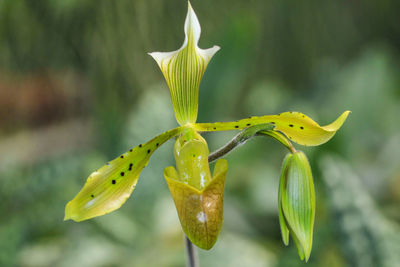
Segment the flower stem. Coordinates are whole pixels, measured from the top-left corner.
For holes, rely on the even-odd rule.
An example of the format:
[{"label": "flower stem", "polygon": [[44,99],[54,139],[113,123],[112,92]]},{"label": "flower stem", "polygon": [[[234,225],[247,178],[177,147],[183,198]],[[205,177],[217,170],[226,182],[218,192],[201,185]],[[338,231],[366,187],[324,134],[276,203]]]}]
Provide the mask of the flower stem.
[{"label": "flower stem", "polygon": [[200,267],[196,248],[193,244],[188,238],[189,237],[185,236],[185,244],[187,256],[187,266],[190,267]]},{"label": "flower stem", "polygon": [[268,136],[273,138],[278,141],[282,144],[293,153],[297,151],[296,150],[289,140],[285,136],[279,132],[273,130],[274,126],[273,124],[268,123],[266,124],[262,124],[249,127],[245,129],[235,136],[232,140],[222,147],[218,149],[209,155],[208,159],[210,163],[224,156],[234,149],[238,146],[244,143],[251,138],[258,136]]},{"label": "flower stem", "polygon": [[273,124],[268,123],[266,124],[261,124],[250,127],[247,128],[243,130],[238,134],[229,142],[225,145],[219,149],[215,151],[209,155],[208,159],[210,163],[224,156],[234,149],[238,146],[245,143],[247,140],[257,135],[258,132],[271,130],[275,127],[274,126]]}]

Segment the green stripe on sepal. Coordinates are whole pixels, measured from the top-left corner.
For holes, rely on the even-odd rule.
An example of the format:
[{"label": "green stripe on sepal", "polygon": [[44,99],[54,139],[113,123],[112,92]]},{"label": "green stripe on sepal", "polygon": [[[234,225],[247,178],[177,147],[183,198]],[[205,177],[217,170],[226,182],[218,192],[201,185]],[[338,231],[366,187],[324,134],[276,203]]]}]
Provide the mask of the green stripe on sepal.
[{"label": "green stripe on sepal", "polygon": [[219,50],[219,46],[213,46],[212,48],[203,50],[198,47],[198,43],[201,32],[201,28],[197,16],[188,2],[188,11],[184,27],[185,35],[185,39],[181,48],[172,52],[157,52],[149,53],[157,62],[165,78],[171,94],[171,98],[177,121],[181,125],[188,123],[193,123],[197,120],[198,106],[198,93],[201,80],[208,64],[215,53]]},{"label": "green stripe on sepal", "polygon": [[286,246],[288,243],[288,234],[290,233],[297,248],[299,256],[303,260],[308,261],[312,248],[313,230],[315,214],[315,191],[311,169],[307,158],[303,152],[298,151],[287,156],[283,163],[281,178],[279,188],[279,212],[280,222],[283,240]]}]

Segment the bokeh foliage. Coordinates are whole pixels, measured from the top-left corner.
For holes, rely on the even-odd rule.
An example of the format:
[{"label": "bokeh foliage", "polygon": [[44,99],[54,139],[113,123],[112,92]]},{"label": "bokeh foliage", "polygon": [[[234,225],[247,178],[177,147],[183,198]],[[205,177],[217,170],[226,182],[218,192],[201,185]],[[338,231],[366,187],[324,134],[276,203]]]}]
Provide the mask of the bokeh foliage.
[{"label": "bokeh foliage", "polygon": [[[89,174],[108,160],[176,125],[166,85],[157,66],[146,53],[152,51],[173,51],[182,44],[186,1],[128,0],[62,0],[2,0],[0,8],[0,266],[185,266],[181,228],[167,186],[162,176],[163,167],[173,164],[172,143],[158,150],[142,174],[134,194],[120,210],[109,215],[82,223],[62,222],[64,206],[78,191]],[[299,2],[274,0],[228,1],[204,1],[193,0],[192,4],[201,22],[203,31],[200,47],[222,46],[209,65],[200,90],[199,121],[226,121],[254,115],[272,114],[288,110],[302,111],[324,125],[348,108],[353,111],[345,125],[328,144],[315,148],[301,148],[309,155],[315,178],[317,194],[317,209],[313,251],[308,266],[394,266],[399,254],[400,192],[400,127],[398,121],[400,110],[400,25],[398,21],[399,2],[394,0],[353,2],[336,0]],[[277,196],[280,165],[286,150],[271,140],[257,137],[227,157],[230,165],[225,194],[225,220],[220,239],[210,252],[200,252],[200,261],[207,266],[300,266],[295,247],[284,248],[279,233]],[[205,134],[212,150],[227,142],[234,133]]]}]

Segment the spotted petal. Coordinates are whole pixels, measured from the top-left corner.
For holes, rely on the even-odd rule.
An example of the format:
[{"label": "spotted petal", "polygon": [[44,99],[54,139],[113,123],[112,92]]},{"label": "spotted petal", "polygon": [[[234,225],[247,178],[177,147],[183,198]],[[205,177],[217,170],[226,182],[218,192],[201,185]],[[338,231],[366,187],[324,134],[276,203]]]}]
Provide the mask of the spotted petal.
[{"label": "spotted petal", "polygon": [[65,211],[65,220],[71,219],[78,222],[109,213],[121,207],[130,196],[135,188],[140,174],[142,170],[148,163],[151,156],[156,149],[164,143],[178,134],[182,131],[182,126],[166,132],[156,137],[144,144],[136,147],[121,155],[117,158],[111,161],[90,175],[81,191],[67,205]]},{"label": "spotted petal", "polygon": [[160,68],[165,78],[171,94],[172,103],[177,121],[181,125],[188,123],[193,123],[197,120],[198,106],[198,93],[201,80],[204,73],[209,62],[215,53],[219,50],[218,46],[203,50],[198,47],[198,43],[201,32],[201,28],[197,16],[188,2],[188,10],[184,28],[185,34],[185,39],[181,48],[172,52],[157,52],[149,53],[156,61]]},{"label": "spotted petal", "polygon": [[330,124],[325,126],[321,126],[317,123],[307,116],[299,112],[286,112],[276,115],[269,115],[257,117],[252,117],[232,122],[200,123],[196,123],[194,126],[197,131],[217,131],[236,130],[240,130],[250,126],[261,124],[270,123],[274,124],[275,126],[274,130],[282,133],[291,140],[301,145],[310,146],[315,146],[320,145],[330,140],[340,128],[346,120],[351,111],[345,111],[333,122]]}]

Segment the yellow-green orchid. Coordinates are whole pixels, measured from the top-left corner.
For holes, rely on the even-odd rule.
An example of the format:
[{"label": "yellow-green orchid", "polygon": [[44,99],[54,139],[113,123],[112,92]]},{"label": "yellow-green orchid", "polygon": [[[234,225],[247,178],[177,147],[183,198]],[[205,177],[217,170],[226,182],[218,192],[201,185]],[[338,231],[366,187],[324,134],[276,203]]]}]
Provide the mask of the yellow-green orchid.
[{"label": "yellow-green orchid", "polygon": [[[155,59],[165,78],[171,94],[171,98],[176,118],[180,126],[159,135],[144,144],[139,145],[118,157],[92,173],[79,193],[67,204],[65,212],[65,220],[71,219],[78,222],[106,214],[120,208],[130,196],[135,188],[141,171],[148,163],[151,156],[160,146],[173,137],[177,137],[174,148],[176,167],[167,167],[164,171],[164,175],[175,203],[180,221],[184,232],[193,243],[202,249],[209,249],[215,244],[223,222],[223,210],[224,188],[228,165],[226,160],[218,159],[212,176],[208,162],[209,150],[206,140],[200,135],[201,132],[214,131],[241,130],[260,125],[271,125],[270,129],[260,128],[258,133],[271,136],[287,146],[291,146],[290,140],[299,144],[309,146],[314,146],[322,144],[328,141],[342,125],[348,116],[349,111],[344,112],[337,120],[326,126],[321,126],[308,117],[298,112],[287,112],[276,115],[270,115],[248,118],[232,122],[196,123],[198,108],[198,93],[201,80],[208,64],[215,53],[219,50],[218,46],[203,50],[197,46],[201,30],[197,17],[189,3],[184,29],[185,39],[181,48],[173,52],[155,52],[149,54]],[[291,220],[287,218],[284,222],[287,227],[291,227]],[[287,243],[286,233],[283,240]]]}]

